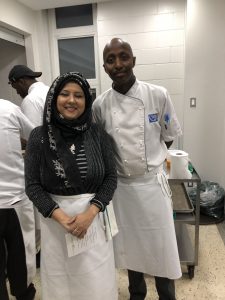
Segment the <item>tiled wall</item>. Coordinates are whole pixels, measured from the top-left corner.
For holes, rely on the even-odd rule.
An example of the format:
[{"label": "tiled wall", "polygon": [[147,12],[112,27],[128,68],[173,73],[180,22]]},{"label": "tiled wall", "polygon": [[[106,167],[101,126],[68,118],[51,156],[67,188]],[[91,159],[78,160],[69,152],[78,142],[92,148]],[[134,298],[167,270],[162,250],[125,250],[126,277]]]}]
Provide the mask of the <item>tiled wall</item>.
[{"label": "tiled wall", "polygon": [[[136,59],[136,65],[134,72],[138,79],[162,85],[168,89],[175,107],[181,125],[183,125],[183,107],[184,85],[184,51],[185,29],[185,20],[186,0],[141,0],[137,1],[131,0],[122,0],[106,3],[99,3],[97,13],[98,43],[99,43],[100,67],[103,63],[102,58],[102,51],[107,41],[114,37],[120,37],[128,41],[132,46]],[[101,82],[101,91],[108,89],[112,84],[101,66],[100,70]]]}]

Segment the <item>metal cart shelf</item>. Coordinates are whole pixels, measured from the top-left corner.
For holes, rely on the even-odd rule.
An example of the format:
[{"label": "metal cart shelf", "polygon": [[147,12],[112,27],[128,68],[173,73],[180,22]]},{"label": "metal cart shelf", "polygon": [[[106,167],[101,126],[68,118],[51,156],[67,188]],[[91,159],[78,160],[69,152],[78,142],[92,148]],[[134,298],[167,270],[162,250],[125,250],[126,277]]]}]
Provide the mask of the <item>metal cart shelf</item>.
[{"label": "metal cart shelf", "polygon": [[[199,230],[200,208],[200,189],[201,179],[194,168],[193,174],[191,179],[169,179],[169,184],[171,188],[172,192],[172,197],[175,216],[175,225],[178,247],[179,255],[181,264],[185,264],[187,267],[189,277],[191,280],[194,276],[194,272],[195,268],[198,264],[199,237]],[[194,208],[190,199],[188,195],[188,189],[192,188],[193,186],[197,186],[196,203]],[[191,238],[190,233],[188,230],[188,225],[194,225],[193,235],[194,234],[193,240]]]}]

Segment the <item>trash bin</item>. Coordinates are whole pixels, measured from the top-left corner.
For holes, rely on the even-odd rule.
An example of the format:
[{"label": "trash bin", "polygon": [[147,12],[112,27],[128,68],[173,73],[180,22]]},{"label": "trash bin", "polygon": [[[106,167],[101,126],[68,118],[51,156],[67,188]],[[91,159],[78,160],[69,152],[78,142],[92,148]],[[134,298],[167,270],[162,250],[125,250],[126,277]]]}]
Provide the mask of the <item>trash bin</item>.
[{"label": "trash bin", "polygon": [[[218,223],[224,220],[224,206],[225,190],[217,183],[209,181],[203,181],[200,186],[200,224],[209,224]],[[197,188],[193,187],[188,193],[194,207],[195,207],[195,203],[197,191]]]}]

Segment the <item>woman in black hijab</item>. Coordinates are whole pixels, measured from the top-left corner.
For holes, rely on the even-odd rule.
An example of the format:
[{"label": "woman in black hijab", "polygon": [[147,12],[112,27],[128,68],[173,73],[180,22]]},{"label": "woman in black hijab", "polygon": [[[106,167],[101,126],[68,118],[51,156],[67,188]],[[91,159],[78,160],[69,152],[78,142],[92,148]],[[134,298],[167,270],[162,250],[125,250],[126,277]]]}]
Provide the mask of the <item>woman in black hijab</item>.
[{"label": "woman in black hijab", "polygon": [[107,133],[96,124],[92,123],[92,117],[91,113],[92,101],[89,84],[81,74],[76,72],[69,72],[56,78],[52,84],[47,95],[44,113],[43,125],[34,129],[31,134],[26,148],[25,165],[26,193],[42,215],[41,222],[41,267],[42,299],[67,300],[73,299],[80,300],[116,300],[117,296],[115,280],[115,273],[113,253],[111,241],[107,241],[104,230],[103,213],[113,196],[116,186],[117,180],[112,141]]}]

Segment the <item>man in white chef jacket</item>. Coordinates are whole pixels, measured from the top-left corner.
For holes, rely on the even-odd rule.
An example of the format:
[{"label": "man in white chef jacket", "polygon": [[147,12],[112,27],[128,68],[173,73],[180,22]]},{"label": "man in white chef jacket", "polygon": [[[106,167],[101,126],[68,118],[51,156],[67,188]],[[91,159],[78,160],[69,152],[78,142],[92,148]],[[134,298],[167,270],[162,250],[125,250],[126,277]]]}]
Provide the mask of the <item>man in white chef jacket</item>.
[{"label": "man in white chef jacket", "polygon": [[11,85],[23,99],[21,105],[21,109],[28,119],[32,122],[35,127],[42,125],[43,113],[46,98],[47,92],[48,94],[49,87],[42,82],[35,80],[42,75],[42,72],[35,72],[31,70],[31,69],[24,65],[15,65],[10,71],[8,76],[9,82]]},{"label": "man in white chef jacket", "polygon": [[93,109],[96,122],[102,124],[108,133],[112,135],[117,145],[118,186],[113,201],[119,232],[114,239],[114,244],[116,267],[128,270],[130,300],[141,300],[145,299],[147,291],[144,274],[154,275],[157,290],[160,300],[176,300],[174,279],[181,277],[181,271],[174,226],[170,190],[162,167],[167,154],[167,149],[176,137],[182,133],[169,96],[165,88],[139,81],[135,77],[133,71],[135,64],[135,59],[130,45],[119,38],[115,38],[105,45],[103,54],[104,66],[105,71],[113,81],[111,88],[99,96],[94,102]]},{"label": "man in white chef jacket", "polygon": [[[32,123],[36,127],[42,125],[43,113],[45,102],[49,87],[42,82],[35,80],[42,75],[42,72],[35,72],[26,66],[24,65],[15,65],[10,71],[8,76],[9,82],[11,85],[23,99],[21,106],[22,111],[25,115]],[[40,217],[38,211],[34,206],[35,219],[36,237],[36,242],[37,254],[40,249]]]},{"label": "man in white chef jacket", "polygon": [[36,291],[32,281],[35,275],[36,268],[35,263],[35,242],[34,219],[34,215],[32,202],[28,199],[25,193],[24,172],[24,163],[22,155],[21,144],[20,138],[27,140],[33,127],[31,123],[25,116],[19,107],[6,100],[0,99],[0,139],[1,143],[0,150],[0,300],[9,300],[6,284],[6,271],[10,287],[11,294],[15,296],[17,300],[33,300]]}]

